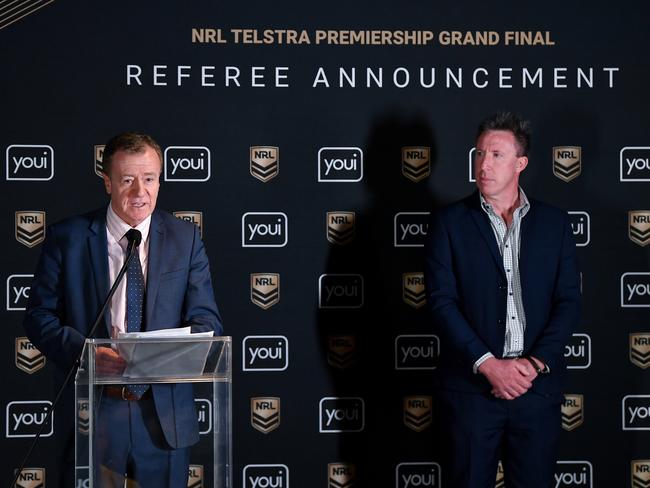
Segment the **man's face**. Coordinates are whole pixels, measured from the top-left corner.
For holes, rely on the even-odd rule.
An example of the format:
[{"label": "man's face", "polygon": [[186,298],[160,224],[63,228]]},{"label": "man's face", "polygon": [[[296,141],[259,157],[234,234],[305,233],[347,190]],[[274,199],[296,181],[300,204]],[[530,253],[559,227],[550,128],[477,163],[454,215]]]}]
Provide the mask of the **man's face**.
[{"label": "man's face", "polygon": [[527,165],[528,157],[517,157],[518,147],[514,135],[508,131],[497,130],[484,132],[477,141],[474,162],[474,169],[476,177],[477,186],[483,195],[495,199],[503,196],[507,197],[517,192],[519,175]]},{"label": "man's face", "polygon": [[146,146],[144,151],[134,153],[122,151],[117,151],[112,157],[109,176],[103,176],[107,193],[111,195],[111,205],[116,214],[129,225],[135,227],[148,217],[153,211],[155,207],[160,184],[159,179],[161,171],[161,162],[156,152],[153,148]]}]

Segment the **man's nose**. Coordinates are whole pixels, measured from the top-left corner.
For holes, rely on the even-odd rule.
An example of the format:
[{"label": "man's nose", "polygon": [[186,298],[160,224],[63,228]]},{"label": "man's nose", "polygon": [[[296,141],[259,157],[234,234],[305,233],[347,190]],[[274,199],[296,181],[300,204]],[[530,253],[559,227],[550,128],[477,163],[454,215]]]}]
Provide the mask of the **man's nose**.
[{"label": "man's nose", "polygon": [[132,190],[133,194],[137,195],[135,196],[140,196],[144,195],[144,185],[142,181],[140,179],[136,178],[133,183]]},{"label": "man's nose", "polygon": [[490,157],[486,154],[485,154],[478,159],[478,167],[479,169],[483,169],[491,164]]}]

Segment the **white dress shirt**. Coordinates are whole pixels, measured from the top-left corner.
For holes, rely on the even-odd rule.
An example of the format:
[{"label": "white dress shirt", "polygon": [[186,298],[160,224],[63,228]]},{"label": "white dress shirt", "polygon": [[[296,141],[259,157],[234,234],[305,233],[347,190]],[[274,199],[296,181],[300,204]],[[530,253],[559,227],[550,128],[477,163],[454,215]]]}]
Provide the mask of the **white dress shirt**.
[{"label": "white dress shirt", "polygon": [[[519,259],[521,239],[520,233],[521,222],[530,208],[530,204],[523,190],[519,188],[519,206],[515,209],[511,225],[507,226],[505,222],[494,210],[480,193],[481,207],[488,216],[502,257],[503,266],[506,273],[507,287],[508,289],[505,328],[504,349],[503,358],[519,357],[522,353],[524,348],[524,335],[526,324],[522,295],[519,266]],[[473,370],[476,374],[480,365],[489,358],[494,356],[489,351],[475,362]]]},{"label": "white dress shirt", "polygon": [[[125,260],[128,241],[125,235],[132,227],[121,219],[115,212],[109,203],[106,221],[108,253],[109,283],[113,284]],[[117,338],[119,332],[127,331],[126,322],[126,292],[127,280],[125,275],[112,298],[109,307],[110,322],[112,326],[111,333],[111,338]],[[149,234],[151,219],[151,215],[134,228],[142,233],[142,241],[137,249],[139,256],[146,286],[149,243]]]}]

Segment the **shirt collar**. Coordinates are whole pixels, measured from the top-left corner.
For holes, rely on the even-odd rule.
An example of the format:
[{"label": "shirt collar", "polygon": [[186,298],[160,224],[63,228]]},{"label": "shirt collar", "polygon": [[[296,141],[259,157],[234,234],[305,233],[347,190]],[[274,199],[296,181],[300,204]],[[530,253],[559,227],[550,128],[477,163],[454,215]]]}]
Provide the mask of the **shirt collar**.
[{"label": "shirt collar", "polygon": [[127,240],[125,236],[126,232],[132,228],[134,228],[142,233],[142,242],[146,243],[147,242],[151,221],[151,214],[143,221],[135,227],[130,226],[130,225],[122,220],[115,212],[112,208],[112,205],[109,203],[107,211],[106,225],[109,232],[118,243],[125,249],[126,249]]},{"label": "shirt collar", "polygon": [[[523,218],[530,209],[530,203],[525,193],[521,187],[519,187],[519,206],[515,209],[514,213],[515,215],[519,214]],[[484,211],[489,215],[495,213],[492,206],[487,201],[480,191],[479,193],[481,206]]]}]

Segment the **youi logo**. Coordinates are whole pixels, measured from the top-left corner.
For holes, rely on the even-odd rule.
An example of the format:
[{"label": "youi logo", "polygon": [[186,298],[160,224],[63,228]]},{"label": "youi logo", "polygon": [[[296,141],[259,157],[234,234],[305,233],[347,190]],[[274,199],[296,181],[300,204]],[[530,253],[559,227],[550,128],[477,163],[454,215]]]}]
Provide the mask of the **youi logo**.
[{"label": "youi logo", "polygon": [[6,180],[27,181],[31,180],[36,181],[47,181],[52,179],[54,175],[54,150],[52,146],[46,145],[9,145],[6,150]]},{"label": "youi logo", "polygon": [[362,180],[363,176],[363,151],[357,147],[322,147],[318,153],[318,182],[357,182]]},{"label": "youi logo", "polygon": [[286,214],[281,212],[247,212],[242,217],[242,247],[285,247],[288,241],[288,219]]},{"label": "youi logo", "polygon": [[176,182],[203,182],[209,180],[211,173],[211,157],[210,150],[204,146],[168,146],[164,152],[164,180]]}]

